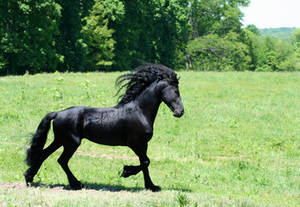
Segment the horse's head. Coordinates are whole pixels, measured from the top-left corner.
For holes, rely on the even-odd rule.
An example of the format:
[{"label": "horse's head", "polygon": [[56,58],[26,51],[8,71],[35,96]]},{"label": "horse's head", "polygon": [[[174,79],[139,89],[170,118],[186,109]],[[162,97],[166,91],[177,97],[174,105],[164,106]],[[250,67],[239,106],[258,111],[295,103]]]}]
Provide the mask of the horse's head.
[{"label": "horse's head", "polygon": [[[122,75],[117,79],[116,84],[121,86],[120,87],[119,91],[124,88],[126,89],[126,93],[120,96],[121,100],[119,101],[118,106],[120,106],[134,100],[148,87],[153,86],[155,89],[156,97],[160,100],[156,100],[155,102],[162,101],[172,110],[175,117],[181,117],[184,112],[184,108],[182,103],[178,86],[179,81],[175,72],[171,69],[167,67],[160,64],[146,64],[136,68],[136,72]],[[146,98],[151,100],[154,98],[152,92],[151,98],[150,95]]]},{"label": "horse's head", "polygon": [[179,90],[178,86],[178,82],[176,82],[166,79],[168,80],[162,80],[158,82],[158,85],[161,90],[161,98],[164,103],[172,110],[174,116],[177,117],[181,117],[184,113],[184,107],[181,99]]}]

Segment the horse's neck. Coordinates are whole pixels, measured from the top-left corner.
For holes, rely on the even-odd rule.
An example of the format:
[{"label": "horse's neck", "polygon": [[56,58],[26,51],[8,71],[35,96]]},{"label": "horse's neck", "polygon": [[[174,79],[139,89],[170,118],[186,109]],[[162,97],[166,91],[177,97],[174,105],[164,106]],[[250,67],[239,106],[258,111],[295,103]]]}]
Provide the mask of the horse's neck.
[{"label": "horse's neck", "polygon": [[156,90],[156,84],[152,84],[146,89],[136,98],[136,102],[139,106],[143,113],[151,123],[153,125],[161,101],[160,97],[158,97],[158,94]]}]

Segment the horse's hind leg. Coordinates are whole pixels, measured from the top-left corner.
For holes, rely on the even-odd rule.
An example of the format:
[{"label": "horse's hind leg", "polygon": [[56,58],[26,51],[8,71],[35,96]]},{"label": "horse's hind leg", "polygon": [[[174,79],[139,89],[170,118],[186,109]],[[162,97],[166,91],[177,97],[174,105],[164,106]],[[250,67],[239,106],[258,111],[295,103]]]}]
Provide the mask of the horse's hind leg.
[{"label": "horse's hind leg", "polygon": [[68,166],[68,162],[79,146],[79,144],[72,142],[73,143],[69,142],[66,144],[64,144],[64,150],[60,157],[59,156],[58,162],[61,166],[65,172],[67,176],[71,189],[78,190],[82,188],[83,186],[76,178],[72,173]]},{"label": "horse's hind leg", "polygon": [[43,162],[54,152],[60,147],[63,146],[56,140],[54,140],[48,147],[43,150],[39,161],[37,162],[29,168],[28,168],[24,174],[25,180],[26,180],[26,184],[33,182],[33,179],[36,174],[40,168]]}]

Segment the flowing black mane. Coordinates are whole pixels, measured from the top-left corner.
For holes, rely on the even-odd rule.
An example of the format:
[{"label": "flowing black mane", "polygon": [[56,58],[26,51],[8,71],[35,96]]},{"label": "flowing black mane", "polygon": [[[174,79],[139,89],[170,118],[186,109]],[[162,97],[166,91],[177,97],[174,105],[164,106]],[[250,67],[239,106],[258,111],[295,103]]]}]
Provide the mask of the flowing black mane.
[{"label": "flowing black mane", "polygon": [[119,91],[118,89],[117,95],[124,87],[127,91],[122,95],[119,98],[118,106],[121,105],[125,104],[133,100],[147,87],[152,83],[156,81],[163,80],[163,79],[167,80],[171,83],[169,84],[178,85],[178,79],[176,73],[171,69],[163,65],[159,64],[147,64],[139,66],[135,70],[135,72],[125,74],[118,77],[116,81],[116,85],[119,86]]}]

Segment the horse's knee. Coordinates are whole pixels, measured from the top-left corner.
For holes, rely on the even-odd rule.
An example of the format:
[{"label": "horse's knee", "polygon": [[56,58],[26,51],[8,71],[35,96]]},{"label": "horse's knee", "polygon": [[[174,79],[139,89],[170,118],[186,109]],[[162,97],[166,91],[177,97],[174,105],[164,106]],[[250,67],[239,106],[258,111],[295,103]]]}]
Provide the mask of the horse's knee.
[{"label": "horse's knee", "polygon": [[148,168],[148,167],[150,164],[150,160],[148,159],[141,162],[142,169],[143,168]]}]

